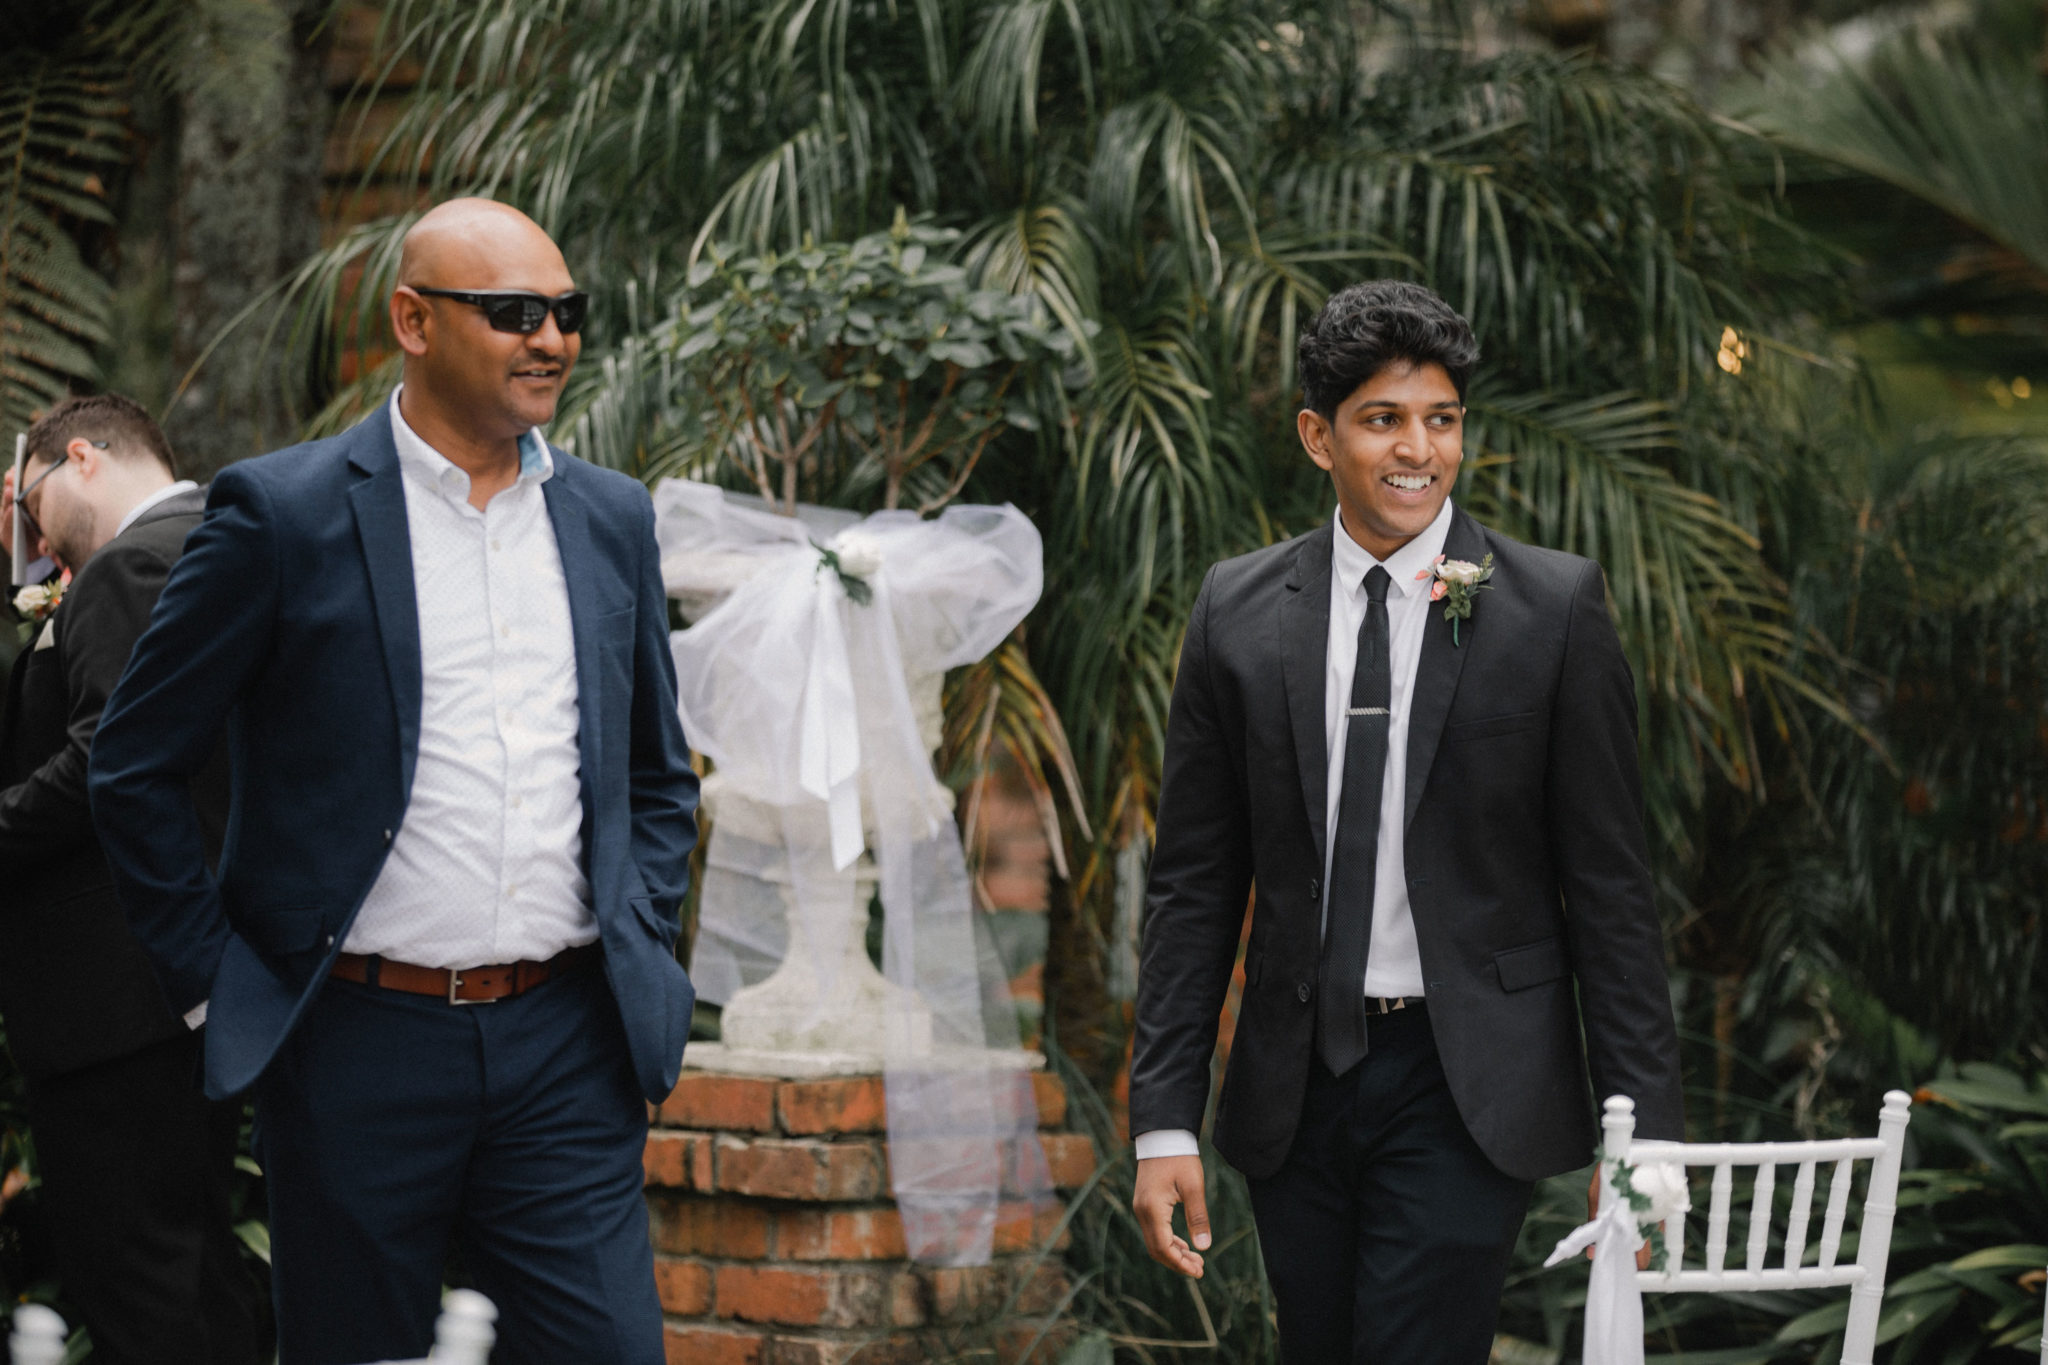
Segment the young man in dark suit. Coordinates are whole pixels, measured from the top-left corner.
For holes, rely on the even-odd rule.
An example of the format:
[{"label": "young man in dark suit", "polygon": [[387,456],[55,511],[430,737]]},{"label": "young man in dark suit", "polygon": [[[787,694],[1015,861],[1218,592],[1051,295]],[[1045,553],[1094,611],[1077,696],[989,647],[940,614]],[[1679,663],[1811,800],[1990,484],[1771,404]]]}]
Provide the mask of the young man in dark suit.
[{"label": "young man in dark suit", "polygon": [[[1194,1276],[1210,1240],[1195,1136],[1208,1102],[1212,1049],[1250,892],[1256,886],[1243,1004],[1215,1122],[1216,1147],[1247,1176],[1288,1365],[1341,1361],[1480,1365],[1488,1356],[1506,1271],[1534,1180],[1586,1165],[1597,1143],[1593,1094],[1632,1096],[1643,1136],[1682,1137],[1677,1048],[1642,824],[1634,687],[1595,563],[1518,543],[1481,526],[1448,501],[1462,460],[1463,396],[1478,350],[1466,321],[1420,285],[1373,281],[1336,293],[1301,334],[1299,438],[1313,463],[1330,474],[1339,506],[1332,524],[1210,569],[1191,614],[1174,689],[1145,925],[1130,1097],[1139,1166],[1135,1206],[1154,1258]],[[1173,1235],[1173,1206],[1186,1205],[1188,1238]]]},{"label": "young man in dark suit", "polygon": [[[91,794],[118,886],[179,1010],[208,1002],[207,1091],[223,1097],[253,1088],[272,1230],[272,1276],[283,1365],[344,1365],[427,1354],[450,1244],[498,1308],[500,1365],[661,1365],[664,1337],[642,1189],[648,1102],[664,1099],[681,1069],[694,995],[675,954],[698,792],[681,728],[651,500],[638,480],[573,459],[541,436],[577,357],[587,301],[548,234],[512,207],[469,198],[437,206],[410,229],[389,307],[404,383],[347,433],[230,466],[215,479],[206,512],[109,707],[92,755]],[[207,868],[186,788],[193,769],[225,731],[234,769],[228,832],[217,873]]]},{"label": "young man in dark suit", "polygon": [[[170,447],[148,413],[125,397],[104,395],[63,401],[29,430],[22,492],[31,530],[72,577],[56,607],[35,619],[11,671],[0,739],[0,1007],[11,1049],[28,1082],[29,1114],[64,1295],[92,1334],[95,1361],[142,1365],[253,1365],[258,1353],[258,1298],[231,1228],[229,1196],[242,1107],[205,1099],[198,1086],[200,1035],[169,1007],[145,954],[123,916],[87,807],[87,760],[101,713],[203,508],[203,491],[174,477]],[[193,802],[210,850],[217,851],[226,804],[225,769],[218,760],[199,774]],[[11,550],[12,470],[0,506],[0,550]]]}]

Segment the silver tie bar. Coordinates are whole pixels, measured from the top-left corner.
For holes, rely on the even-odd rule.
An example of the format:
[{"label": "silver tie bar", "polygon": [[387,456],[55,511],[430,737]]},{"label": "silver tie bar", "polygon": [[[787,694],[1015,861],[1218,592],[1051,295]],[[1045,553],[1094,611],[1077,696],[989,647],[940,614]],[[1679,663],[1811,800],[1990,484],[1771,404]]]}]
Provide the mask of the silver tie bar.
[{"label": "silver tie bar", "polygon": [[1387,716],[1391,714],[1389,708],[1354,708],[1346,708],[1346,716]]}]

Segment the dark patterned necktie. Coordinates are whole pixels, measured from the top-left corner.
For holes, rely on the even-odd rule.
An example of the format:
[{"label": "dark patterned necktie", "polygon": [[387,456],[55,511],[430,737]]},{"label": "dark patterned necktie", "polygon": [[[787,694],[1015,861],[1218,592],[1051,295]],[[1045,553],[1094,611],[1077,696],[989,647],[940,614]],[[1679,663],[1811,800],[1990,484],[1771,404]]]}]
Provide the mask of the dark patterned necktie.
[{"label": "dark patterned necktie", "polygon": [[1320,966],[1317,1035],[1319,1055],[1332,1073],[1342,1075],[1367,1055],[1366,1020],[1363,990],[1374,904],[1377,853],[1391,708],[1390,633],[1386,596],[1391,579],[1384,567],[1374,566],[1363,581],[1369,599],[1358,636],[1339,804],[1325,904],[1325,925]]}]

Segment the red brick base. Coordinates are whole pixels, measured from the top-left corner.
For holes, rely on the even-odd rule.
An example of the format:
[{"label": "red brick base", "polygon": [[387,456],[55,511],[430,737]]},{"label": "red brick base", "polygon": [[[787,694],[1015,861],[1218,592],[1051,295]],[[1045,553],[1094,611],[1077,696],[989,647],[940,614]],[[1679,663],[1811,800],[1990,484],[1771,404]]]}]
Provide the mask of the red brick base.
[{"label": "red brick base", "polygon": [[[907,1260],[903,1225],[889,1194],[882,1081],[878,1075],[801,1081],[687,1071],[657,1113],[644,1156],[658,1286],[667,1319],[668,1360],[696,1365],[884,1365],[944,1358],[1008,1306],[1019,1328],[998,1333],[997,1359],[1021,1363],[1040,1323],[1057,1308],[1068,1287],[1058,1257],[1036,1255],[1057,1232],[1062,1209],[1007,1203],[1000,1212],[992,1264],[966,1268],[917,1267]],[[1034,1076],[1045,1152],[1056,1186],[1072,1190],[1094,1171],[1095,1155],[1087,1136],[1053,1131],[1065,1120],[1066,1096],[1055,1077]],[[1066,1335],[1054,1330],[1027,1357],[1040,1362],[1055,1359]]]}]

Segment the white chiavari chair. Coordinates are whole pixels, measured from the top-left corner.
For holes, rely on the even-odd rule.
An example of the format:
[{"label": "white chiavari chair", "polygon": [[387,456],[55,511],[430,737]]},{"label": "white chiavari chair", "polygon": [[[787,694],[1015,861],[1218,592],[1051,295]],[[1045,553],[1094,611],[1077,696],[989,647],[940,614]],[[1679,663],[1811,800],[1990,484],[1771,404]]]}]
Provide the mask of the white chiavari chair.
[{"label": "white chiavari chair", "polygon": [[2040,1357],[2041,1365],[2048,1365],[2048,1282],[2044,1282],[2044,1318]]},{"label": "white chiavari chair", "polygon": [[[1638,1273],[1637,1283],[1644,1292],[1731,1292],[1848,1287],[1851,1298],[1840,1365],[1871,1365],[1883,1295],[1910,1098],[1900,1090],[1885,1095],[1876,1137],[1796,1142],[1697,1144],[1633,1139],[1634,1102],[1619,1095],[1606,1101],[1603,1123],[1606,1155],[1640,1168],[1657,1162],[1711,1169],[1705,1238],[1699,1265],[1685,1266],[1686,1215],[1679,1213],[1663,1222],[1668,1267]],[[1732,1192],[1736,1169],[1755,1170],[1741,1265],[1729,1265]],[[1870,1162],[1852,1262],[1840,1261],[1856,1162]],[[1770,1265],[1770,1236],[1776,1211],[1777,1171],[1782,1165],[1793,1168],[1793,1183],[1781,1252]],[[1808,1263],[1814,1199],[1824,1178],[1827,1186],[1818,1242]],[[1607,1179],[1600,1195],[1603,1211],[1618,1196]]]}]

